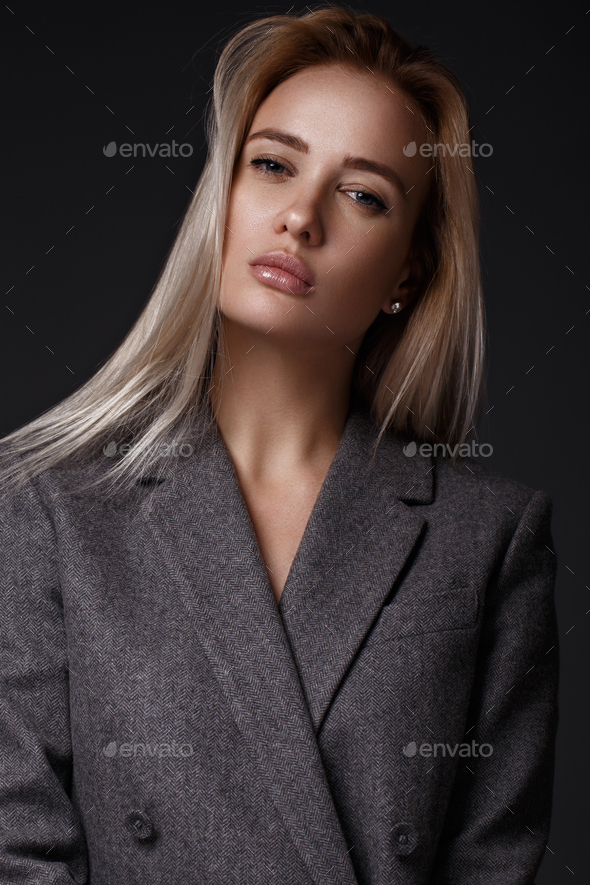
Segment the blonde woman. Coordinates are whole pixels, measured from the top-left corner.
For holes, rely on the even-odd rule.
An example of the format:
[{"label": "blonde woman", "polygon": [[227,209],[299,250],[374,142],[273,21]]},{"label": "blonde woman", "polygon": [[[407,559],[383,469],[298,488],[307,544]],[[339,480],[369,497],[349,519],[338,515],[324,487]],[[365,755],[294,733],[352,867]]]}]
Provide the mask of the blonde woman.
[{"label": "blonde woman", "polygon": [[2,441],[1,546],[0,878],[4,884],[254,883],[368,885],[533,885],[549,829],[556,720],[557,660],[549,497],[484,469],[481,458],[467,458],[482,392],[484,326],[478,267],[476,187],[471,157],[416,147],[466,143],[470,122],[458,79],[425,48],[413,48],[382,18],[327,5],[298,16],[272,16],[247,25],[227,43],[218,62],[208,129],[210,155],[151,300],[119,348],[84,388]]}]

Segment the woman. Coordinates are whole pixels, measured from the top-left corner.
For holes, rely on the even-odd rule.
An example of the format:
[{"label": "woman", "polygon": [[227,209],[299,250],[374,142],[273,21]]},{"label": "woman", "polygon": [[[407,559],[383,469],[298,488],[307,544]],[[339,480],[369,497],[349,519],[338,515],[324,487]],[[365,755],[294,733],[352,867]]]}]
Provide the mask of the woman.
[{"label": "woman", "polygon": [[457,78],[423,48],[413,48],[380,17],[324,6],[299,17],[275,16],[249,24],[227,43],[216,69],[207,164],[151,301],[121,346],[83,389],[3,441],[2,550],[2,741],[0,878],[7,883],[392,883],[533,883],[548,835],[556,722],[557,660],[549,497],[484,469],[480,459],[461,457],[472,436],[482,390],[483,313],[478,273],[477,200],[471,158],[416,146],[463,143],[471,125]]}]

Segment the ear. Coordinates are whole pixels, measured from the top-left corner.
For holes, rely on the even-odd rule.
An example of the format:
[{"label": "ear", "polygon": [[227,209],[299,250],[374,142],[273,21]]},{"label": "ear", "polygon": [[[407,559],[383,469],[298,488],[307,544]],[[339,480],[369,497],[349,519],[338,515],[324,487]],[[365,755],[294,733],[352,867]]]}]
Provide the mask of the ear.
[{"label": "ear", "polygon": [[422,268],[414,253],[409,253],[399,273],[395,285],[382,304],[382,309],[385,313],[393,314],[392,303],[399,302],[401,305],[399,312],[407,307],[418,293],[422,280]]}]

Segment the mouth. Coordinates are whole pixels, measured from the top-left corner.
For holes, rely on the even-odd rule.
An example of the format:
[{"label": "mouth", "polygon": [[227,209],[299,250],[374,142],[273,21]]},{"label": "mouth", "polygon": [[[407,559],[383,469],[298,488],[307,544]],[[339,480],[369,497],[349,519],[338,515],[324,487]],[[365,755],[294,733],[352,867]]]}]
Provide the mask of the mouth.
[{"label": "mouth", "polygon": [[262,254],[253,259],[249,264],[252,273],[261,281],[277,288],[292,292],[294,294],[301,294],[309,292],[315,285],[315,281],[309,269],[299,260],[285,253],[276,252]]}]

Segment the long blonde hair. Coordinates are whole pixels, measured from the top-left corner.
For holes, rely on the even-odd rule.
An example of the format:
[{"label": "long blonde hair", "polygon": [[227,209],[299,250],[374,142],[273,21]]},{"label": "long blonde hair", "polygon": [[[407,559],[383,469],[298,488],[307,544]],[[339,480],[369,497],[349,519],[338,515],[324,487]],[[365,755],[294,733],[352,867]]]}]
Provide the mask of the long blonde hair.
[{"label": "long blonde hair", "polygon": [[[275,15],[254,21],[235,34],[224,47],[215,71],[213,95],[206,117],[207,160],[181,226],[148,303],[120,346],[85,385],[32,421],[3,438],[0,448],[6,464],[0,473],[2,485],[16,485],[62,462],[82,459],[118,434],[134,441],[99,481],[127,487],[161,462],[162,440],[178,446],[198,419],[211,419],[209,395],[216,349],[223,347],[218,298],[226,218],[234,167],[260,102],[279,84],[305,67],[335,63],[388,78],[411,99],[423,120],[430,144],[464,144],[471,124],[459,79],[424,47],[415,47],[395,32],[383,17],[325,3],[300,16]],[[379,441],[386,429],[403,430],[427,441],[461,445],[476,421],[483,391],[484,320],[478,256],[478,198],[471,156],[435,152],[429,193],[414,232],[412,249],[420,268],[422,283],[418,297],[399,316],[380,313],[367,332],[354,366],[353,389],[369,403],[373,420],[380,425]]]}]

